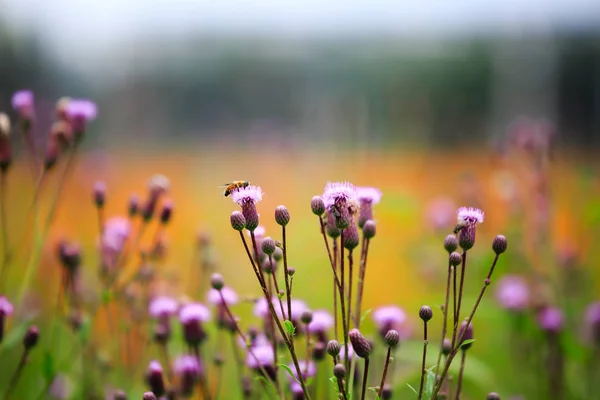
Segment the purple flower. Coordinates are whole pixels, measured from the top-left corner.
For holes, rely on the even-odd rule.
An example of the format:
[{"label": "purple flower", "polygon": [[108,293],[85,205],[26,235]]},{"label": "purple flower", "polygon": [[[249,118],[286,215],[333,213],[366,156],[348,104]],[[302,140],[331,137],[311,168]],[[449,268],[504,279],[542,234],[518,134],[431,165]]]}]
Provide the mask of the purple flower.
[{"label": "purple flower", "polygon": [[21,90],[14,93],[12,97],[11,102],[13,107],[19,114],[20,118],[25,119],[31,119],[33,115],[34,101],[34,93],[30,90]]},{"label": "purple flower", "polygon": [[496,292],[495,292],[498,303],[504,308],[511,311],[523,311],[529,306],[529,297],[530,293],[529,288],[526,282],[522,277],[515,275],[507,275],[500,279],[497,285]]},{"label": "purple flower", "polygon": [[382,193],[379,189],[372,187],[355,187],[356,194],[356,198],[362,203],[368,203],[374,205],[379,203],[382,197]]},{"label": "purple flower", "polygon": [[187,374],[193,374],[199,376],[201,372],[201,366],[198,360],[195,356],[187,355],[188,354],[178,357],[174,362],[174,369],[175,373],[180,375]]},{"label": "purple flower", "polygon": [[[316,376],[316,364],[312,361],[303,360],[299,360],[298,362],[302,376],[305,380],[312,377]],[[292,363],[288,364],[288,366],[293,373],[295,381],[299,379],[297,371],[294,364]],[[287,376],[291,379],[293,378],[290,375]]]},{"label": "purple flower", "polygon": [[[291,313],[292,313],[290,320],[295,321],[300,321],[301,316],[304,311],[309,310],[305,302],[301,300],[297,299],[291,299]],[[273,302],[274,306],[277,316],[281,319],[284,319],[281,313],[281,309],[277,303]],[[284,311],[287,318],[287,306],[284,301]]]},{"label": "purple flower", "polygon": [[459,207],[457,214],[457,219],[458,223],[466,222],[470,224],[483,223],[484,219],[484,212],[476,208],[470,207]]},{"label": "purple flower", "polygon": [[272,345],[262,345],[251,348],[253,355],[248,352],[246,358],[246,365],[251,369],[257,369],[261,366],[265,367],[268,366],[272,366],[275,361]]},{"label": "purple flower", "polygon": [[455,217],[456,207],[454,203],[450,198],[442,197],[433,200],[427,205],[426,214],[426,220],[431,227],[437,230],[447,229],[452,226],[453,220]]},{"label": "purple flower", "polygon": [[259,203],[262,199],[263,193],[262,189],[258,186],[251,185],[244,188],[241,188],[233,192],[231,195],[232,200],[239,205],[242,206],[247,203],[251,203],[255,204]]},{"label": "purple flower", "polygon": [[12,304],[8,300],[5,296],[0,296],[0,315],[3,316],[8,316],[12,315],[14,308]]},{"label": "purple flower", "polygon": [[356,192],[354,185],[349,182],[329,182],[325,187],[324,194],[323,192],[322,198],[327,209],[334,204],[343,203],[355,198]]},{"label": "purple flower", "polygon": [[559,308],[555,307],[546,307],[539,311],[537,317],[537,321],[541,329],[546,331],[550,333],[558,333],[562,330],[563,326],[563,313]]},{"label": "purple flower", "polygon": [[317,310],[312,313],[312,319],[308,326],[308,331],[312,334],[323,334],[332,327],[334,323],[334,319],[328,311],[324,310]]},{"label": "purple flower", "polygon": [[[217,289],[212,289],[208,292],[207,297],[208,302],[214,305],[222,305],[224,301],[228,305],[235,305],[238,301],[238,297],[236,293],[232,288],[226,286],[221,289],[221,293]],[[222,294],[223,299],[221,299],[221,294]]]},{"label": "purple flower", "polygon": [[[254,307],[253,312],[255,316],[262,319],[266,319],[270,318],[270,312],[268,304],[264,297],[262,297],[255,303]],[[271,297],[271,301],[275,309],[277,309],[278,303],[275,297]]]},{"label": "purple flower", "polygon": [[97,113],[97,107],[95,103],[89,100],[85,99],[70,99],[66,105],[65,111],[70,120],[74,121],[79,120],[86,122],[96,119]]},{"label": "purple flower", "polygon": [[[255,347],[268,347],[273,345],[271,343],[265,334],[261,333],[260,333],[253,336],[249,336],[249,342],[250,347],[254,348]],[[240,347],[245,349],[248,347],[248,343],[247,343],[240,337],[238,337],[238,343]]]},{"label": "purple flower", "polygon": [[152,300],[149,305],[149,313],[151,317],[158,318],[166,318],[175,315],[178,309],[178,305],[177,301],[170,297],[166,296],[160,296],[153,299]]},{"label": "purple flower", "polygon": [[379,332],[383,338],[389,330],[395,329],[393,330],[402,331],[401,326],[406,320],[406,315],[404,311],[398,306],[391,305],[377,308],[372,314],[372,318],[376,325]]},{"label": "purple flower", "polygon": [[[339,355],[340,361],[345,360],[346,360],[345,345],[341,344],[340,345],[340,351]],[[358,358],[353,349],[351,343],[348,343],[348,353],[350,358]]]},{"label": "purple flower", "polygon": [[589,305],[586,310],[586,316],[585,320],[593,340],[595,344],[600,344],[600,300]]},{"label": "purple flower", "polygon": [[113,217],[105,222],[102,240],[102,245],[110,248],[116,251],[121,251],[130,234],[131,226],[129,219],[122,217]]},{"label": "purple flower", "polygon": [[179,316],[180,321],[183,325],[192,322],[199,322],[197,323],[208,322],[210,319],[210,312],[208,308],[203,305],[199,303],[189,303],[181,308]]},{"label": "purple flower", "polygon": [[157,197],[162,194],[168,192],[170,185],[170,181],[165,175],[159,174],[154,174],[149,180],[147,185],[152,197]]}]

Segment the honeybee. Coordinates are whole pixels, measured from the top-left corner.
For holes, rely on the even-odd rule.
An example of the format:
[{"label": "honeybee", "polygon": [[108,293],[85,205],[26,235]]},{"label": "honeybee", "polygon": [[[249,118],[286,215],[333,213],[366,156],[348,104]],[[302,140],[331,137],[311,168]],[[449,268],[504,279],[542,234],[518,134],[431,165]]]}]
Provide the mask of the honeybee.
[{"label": "honeybee", "polygon": [[225,188],[223,194],[225,197],[229,196],[232,192],[236,191],[242,188],[245,188],[250,185],[248,181],[233,181],[233,182],[219,186]]},{"label": "honeybee", "polygon": [[456,225],[453,231],[454,234],[458,234],[461,230],[467,226],[465,225],[467,225],[465,221],[461,220]]}]

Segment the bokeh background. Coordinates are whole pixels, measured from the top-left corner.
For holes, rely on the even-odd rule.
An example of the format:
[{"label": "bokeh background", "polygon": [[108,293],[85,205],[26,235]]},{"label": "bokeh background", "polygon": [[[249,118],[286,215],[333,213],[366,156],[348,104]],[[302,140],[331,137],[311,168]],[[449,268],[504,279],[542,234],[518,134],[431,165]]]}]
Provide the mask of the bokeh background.
[{"label": "bokeh background", "polygon": [[[554,279],[579,269],[594,276],[599,253],[594,243],[600,220],[597,150],[600,144],[600,7],[592,1],[371,1],[209,1],[75,0],[35,1],[5,0],[0,3],[0,110],[10,110],[10,96],[16,89],[31,88],[37,95],[36,139],[42,148],[56,99],[65,95],[90,98],[98,103],[99,117],[91,126],[77,167],[73,172],[61,203],[27,307],[43,310],[59,283],[54,245],[63,237],[83,244],[87,284],[93,292],[96,270],[97,225],[90,189],[98,179],[108,184],[108,215],[123,215],[131,192],[144,193],[147,179],[158,172],[171,178],[175,217],[167,232],[168,253],[156,292],[199,297],[201,284],[190,283],[199,236],[210,235],[212,263],[243,296],[258,296],[258,287],[227,217],[236,206],[222,195],[219,185],[239,178],[260,185],[266,193],[259,210],[268,235],[279,236],[271,211],[282,203],[291,210],[290,261],[297,271],[294,290],[314,308],[330,306],[330,273],[315,217],[310,212],[309,201],[328,181],[345,180],[382,189],[384,198],[375,210],[379,233],[371,248],[364,309],[392,303],[404,307],[418,333],[418,306],[442,303],[446,261],[441,242],[454,226],[455,209],[462,205],[482,207],[487,219],[480,228],[466,304],[472,303],[492,257],[489,243],[498,232],[508,236],[510,251],[500,264],[497,273],[533,271]],[[466,394],[475,400],[493,389],[511,395],[536,392],[533,383],[515,378],[506,337],[510,317],[495,304],[492,291],[475,320],[479,336],[471,366],[467,368]],[[34,185],[23,161],[9,180],[9,224],[19,234]],[[599,282],[593,278],[574,283],[569,321],[579,326],[584,306],[598,296]],[[532,150],[518,140],[521,131],[548,141]],[[418,343],[407,354],[405,363],[418,365]],[[586,350],[574,349],[575,364]],[[18,281],[20,271],[14,269],[8,279]],[[41,208],[48,207],[51,198],[41,198]],[[251,306],[239,311],[250,318]],[[107,334],[100,325],[97,336]],[[402,384],[399,393],[410,393]]]}]

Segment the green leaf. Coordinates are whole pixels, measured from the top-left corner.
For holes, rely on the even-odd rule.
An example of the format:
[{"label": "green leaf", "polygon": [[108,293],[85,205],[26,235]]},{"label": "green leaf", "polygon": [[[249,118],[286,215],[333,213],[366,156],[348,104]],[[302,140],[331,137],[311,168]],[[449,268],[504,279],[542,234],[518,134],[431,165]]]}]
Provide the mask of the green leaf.
[{"label": "green leaf", "polygon": [[286,332],[289,336],[293,336],[295,333],[295,328],[293,324],[290,320],[285,320],[284,323],[284,325]]},{"label": "green leaf", "polygon": [[430,399],[432,395],[434,389],[435,383],[436,378],[434,373],[432,371],[428,371],[426,380],[425,385],[423,398],[428,399]]},{"label": "green leaf", "polygon": [[474,342],[477,339],[467,339],[462,342],[460,346],[461,348]]},{"label": "green leaf", "polygon": [[106,305],[109,304],[112,298],[112,294],[111,294],[110,290],[103,290],[101,294],[101,300],[102,304]]},{"label": "green leaf", "polygon": [[408,386],[417,396],[418,394],[418,393],[415,388],[408,383],[405,384]]},{"label": "green leaf", "polygon": [[46,381],[48,384],[51,382],[55,375],[55,369],[54,360],[50,352],[46,351],[44,354],[43,362],[42,367],[43,376]]},{"label": "green leaf", "polygon": [[290,376],[291,377],[297,382],[299,383],[290,367],[284,364],[278,364],[281,368],[285,369]]},{"label": "green leaf", "polygon": [[372,312],[372,309],[368,309],[366,310],[365,310],[361,317],[360,322],[361,320],[361,324],[367,316]]}]

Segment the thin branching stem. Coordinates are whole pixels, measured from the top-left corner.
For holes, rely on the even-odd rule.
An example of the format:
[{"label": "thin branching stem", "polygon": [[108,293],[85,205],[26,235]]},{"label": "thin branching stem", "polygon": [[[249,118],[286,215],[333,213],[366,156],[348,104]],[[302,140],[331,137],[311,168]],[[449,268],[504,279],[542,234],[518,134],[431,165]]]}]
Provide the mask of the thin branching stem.
[{"label": "thin branching stem", "polygon": [[457,383],[457,387],[455,396],[455,400],[459,400],[462,387],[463,375],[466,357],[466,350],[462,350],[460,367],[458,379]]},{"label": "thin branching stem", "polygon": [[448,265],[448,271],[446,289],[446,293],[444,306],[443,313],[443,319],[442,332],[439,353],[436,365],[436,372],[438,374],[441,361],[443,350],[443,346],[447,330],[447,322],[449,301],[450,287],[451,277],[453,269],[454,269],[450,263]]},{"label": "thin branching stem", "polygon": [[290,322],[292,318],[291,299],[291,286],[289,282],[288,264],[287,257],[286,227],[282,225],[282,244],[283,260],[286,288],[287,308],[288,312],[287,316]]},{"label": "thin branching stem", "polygon": [[352,320],[351,306],[352,302],[353,275],[353,269],[354,265],[353,252],[352,250],[348,250],[348,282],[349,280],[348,287],[348,297],[347,322],[347,326],[350,327]]},{"label": "thin branching stem", "polygon": [[369,358],[365,358],[365,366],[363,376],[362,389],[361,396],[361,400],[365,399],[367,384],[368,386],[368,382],[369,362]]},{"label": "thin branching stem", "polygon": [[24,368],[27,363],[27,360],[29,351],[28,349],[24,349],[18,364],[17,368],[11,377],[8,386],[7,390],[3,398],[5,400],[9,400],[12,394],[18,383],[20,377]]},{"label": "thin branching stem", "polygon": [[418,399],[421,400],[423,395],[424,384],[426,372],[426,363],[427,351],[428,341],[427,322],[424,322],[423,331],[423,350],[422,354],[421,373],[420,385]]},{"label": "thin branching stem", "polygon": [[358,288],[356,301],[355,322],[356,329],[360,329],[361,317],[362,303],[364,287],[364,283],[366,272],[367,259],[370,240],[365,238],[363,234],[363,241],[362,245],[359,271],[358,284]]},{"label": "thin branching stem", "polygon": [[383,397],[382,396],[382,393],[385,383],[387,375],[388,367],[390,363],[391,356],[391,352],[392,348],[388,347],[386,358],[385,362],[381,381],[378,393],[379,398]]}]

